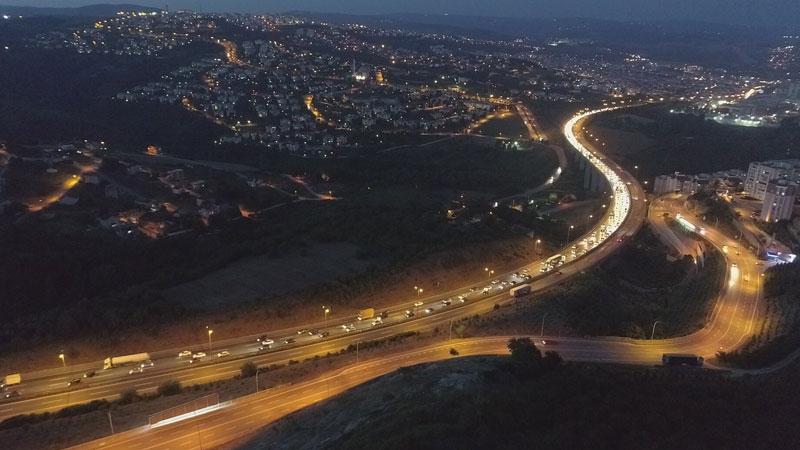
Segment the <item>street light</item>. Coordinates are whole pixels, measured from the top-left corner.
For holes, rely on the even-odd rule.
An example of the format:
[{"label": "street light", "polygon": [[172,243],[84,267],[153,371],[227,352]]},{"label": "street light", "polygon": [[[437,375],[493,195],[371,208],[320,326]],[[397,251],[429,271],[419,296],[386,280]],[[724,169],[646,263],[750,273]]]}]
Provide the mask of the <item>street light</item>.
[{"label": "street light", "polygon": [[322,306],[324,313],[324,318],[326,325],[327,323],[328,315],[329,315],[331,311],[330,307],[324,306],[324,305]]},{"label": "street light", "polygon": [[212,349],[212,339],[213,329],[208,328],[208,326],[206,326],[207,330],[209,345],[209,351],[213,350]]},{"label": "street light", "polygon": [[658,324],[662,322],[658,321],[658,320],[654,322],[651,333],[651,340],[655,339],[654,338],[654,334],[657,323]]},{"label": "street light", "polygon": [[541,239],[537,239],[536,241],[536,245],[535,249],[537,253],[537,254],[541,254],[541,250],[539,248],[541,243]]},{"label": "street light", "polygon": [[62,363],[62,367],[65,367],[65,355],[63,351],[63,349],[58,355],[58,357]]},{"label": "street light", "polygon": [[574,229],[574,225],[570,225],[568,230],[567,241],[568,243],[570,239],[571,231]]}]

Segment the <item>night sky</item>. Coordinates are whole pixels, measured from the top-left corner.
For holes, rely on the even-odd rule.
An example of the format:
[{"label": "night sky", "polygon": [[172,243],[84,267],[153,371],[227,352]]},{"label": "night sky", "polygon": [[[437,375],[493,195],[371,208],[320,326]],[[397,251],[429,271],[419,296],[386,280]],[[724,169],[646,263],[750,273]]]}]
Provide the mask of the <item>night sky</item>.
[{"label": "night sky", "polygon": [[406,12],[415,13],[479,15],[510,17],[581,17],[626,20],[688,20],[738,24],[795,26],[800,27],[800,0],[405,0],[399,1],[351,0],[128,0],[0,0],[0,4],[12,4],[30,6],[71,6],[102,3],[129,3],[161,7],[168,3],[171,9],[188,8],[209,11],[262,12],[309,11],[363,14],[376,14]]}]

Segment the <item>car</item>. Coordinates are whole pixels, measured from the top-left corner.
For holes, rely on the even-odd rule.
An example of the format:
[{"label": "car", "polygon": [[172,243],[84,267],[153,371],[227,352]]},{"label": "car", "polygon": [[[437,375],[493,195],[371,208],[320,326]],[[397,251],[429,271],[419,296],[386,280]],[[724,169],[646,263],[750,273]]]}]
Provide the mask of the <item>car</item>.
[{"label": "car", "polygon": [[492,279],[491,284],[495,285],[499,283],[499,280],[493,280]]},{"label": "car", "polygon": [[81,383],[81,378],[75,378],[67,383],[67,386],[73,386]]},{"label": "car", "polygon": [[306,334],[311,330],[305,329],[300,329],[302,330],[298,330],[297,333],[299,335]]},{"label": "car", "polygon": [[6,398],[10,398],[19,397],[20,395],[19,391],[17,390],[10,390],[6,392],[5,391],[4,397]]},{"label": "car", "polygon": [[129,370],[129,375],[137,374],[139,373],[143,373],[144,369],[144,368],[140,366],[136,366]]},{"label": "car", "polygon": [[283,340],[284,345],[285,344],[291,344],[296,342],[297,341],[293,338],[287,338]]},{"label": "car", "polygon": [[178,359],[179,358],[190,356],[192,355],[192,352],[189,350],[183,350],[185,351],[181,351],[178,355]]},{"label": "car", "polygon": [[433,309],[431,308],[427,308],[424,310],[426,314],[429,314],[433,312]]},{"label": "car", "polygon": [[230,354],[231,353],[227,350],[222,350],[217,353],[217,357],[219,358],[229,356]]},{"label": "car", "polygon": [[459,302],[463,303],[467,300],[466,299],[464,295],[462,295],[458,296],[458,298]]},{"label": "car", "polygon": [[328,336],[329,336],[330,333],[327,331],[323,331],[317,334],[318,339],[319,338],[324,338]]},{"label": "car", "polygon": [[88,371],[83,374],[83,378],[90,378],[95,376],[96,375],[96,371],[95,370],[91,370],[89,371]]},{"label": "car", "polygon": [[263,344],[262,342],[262,346],[261,344],[258,349],[259,351],[263,351],[271,348],[271,344]]},{"label": "car", "polygon": [[406,310],[405,313],[406,318],[410,318],[415,316],[414,312],[410,310]]},{"label": "car", "polygon": [[307,333],[309,336],[313,336],[319,333],[319,331],[317,330],[308,330]]},{"label": "car", "polygon": [[274,344],[274,340],[266,338],[262,340],[259,342],[263,345],[261,346],[272,346],[270,345]]},{"label": "car", "polygon": [[371,322],[371,326],[375,326],[382,325],[382,319],[378,318],[377,318]]},{"label": "car", "polygon": [[199,352],[192,354],[192,358],[194,359],[198,359],[203,358],[207,356],[205,352]]},{"label": "car", "polygon": [[413,303],[414,308],[415,307],[419,307],[423,305],[424,303],[421,301],[417,301]]},{"label": "car", "polygon": [[452,303],[451,299],[447,298],[449,299],[442,300],[441,303],[444,306],[448,306]]},{"label": "car", "polygon": [[475,292],[476,290],[476,288],[474,287],[470,287],[469,292]]},{"label": "car", "polygon": [[144,368],[147,367],[152,367],[154,366],[154,362],[151,360],[147,360],[140,364],[140,367]]}]

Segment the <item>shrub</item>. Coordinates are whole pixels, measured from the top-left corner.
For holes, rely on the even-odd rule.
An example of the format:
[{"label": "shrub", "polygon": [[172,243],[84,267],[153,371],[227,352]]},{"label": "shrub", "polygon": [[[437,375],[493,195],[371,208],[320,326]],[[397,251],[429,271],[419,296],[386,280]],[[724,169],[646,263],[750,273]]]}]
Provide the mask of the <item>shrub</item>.
[{"label": "shrub", "polygon": [[240,370],[242,378],[247,378],[255,376],[258,370],[257,366],[252,362],[246,362],[241,366]]},{"label": "shrub", "polygon": [[179,381],[175,380],[168,380],[160,385],[157,389],[158,395],[163,396],[167,396],[174,395],[178,394],[182,392],[182,387]]}]

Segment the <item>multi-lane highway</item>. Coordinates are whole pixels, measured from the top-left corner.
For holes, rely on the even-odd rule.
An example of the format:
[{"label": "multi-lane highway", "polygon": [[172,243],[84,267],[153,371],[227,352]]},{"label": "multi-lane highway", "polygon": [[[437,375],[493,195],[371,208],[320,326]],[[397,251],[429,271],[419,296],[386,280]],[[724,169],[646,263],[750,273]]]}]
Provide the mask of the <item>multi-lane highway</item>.
[{"label": "multi-lane highway", "polygon": [[[66,380],[82,371],[47,373],[24,382],[27,398],[0,406],[0,418],[26,412],[52,410],[98,398],[112,398],[127,389],[151,390],[167,379],[177,379],[186,384],[206,382],[235,375],[245,360],[262,365],[298,360],[338,350],[351,344],[412,331],[446,327],[452,320],[490,311],[496,303],[510,301],[509,288],[529,282],[535,292],[549,288],[594,265],[617,249],[626,236],[634,234],[648,213],[645,195],[634,178],[594,149],[582,136],[583,125],[590,116],[613,108],[580,113],[565,125],[564,132],[569,142],[608,180],[609,195],[605,216],[588,232],[560,251],[566,262],[556,268],[537,261],[512,273],[502,274],[434,299],[423,299],[423,304],[415,307],[412,301],[387,310],[389,316],[380,323],[354,320],[309,326],[311,333],[288,330],[268,334],[275,344],[268,350],[259,350],[254,336],[224,344],[231,355],[217,359],[215,352],[223,348],[217,343],[215,351],[191,364],[174,350],[151,354],[155,365],[139,374],[129,375],[128,368],[106,370],[65,392]],[[710,356],[720,349],[730,349],[741,343],[752,331],[757,315],[761,281],[754,256],[743,251],[739,254],[727,253],[729,276],[706,328],[692,335],[666,340],[644,341],[616,338],[588,340],[559,338],[557,343],[548,344],[568,359],[650,364],[658,363],[663,353],[680,351]],[[317,380],[277,391],[237,400],[232,405],[191,421],[201,421],[204,429],[213,429],[212,425],[203,421],[220,421],[219,436],[210,440],[235,438],[237,429],[250,430],[275,418],[340,391]],[[344,389],[404,365],[447,357],[438,347],[428,352],[420,350],[370,361],[370,370],[345,371],[337,376],[337,385]],[[156,447],[173,448],[191,433],[180,423],[151,430],[122,434],[105,444],[148,448],[145,441]],[[505,352],[507,337],[459,341],[460,354]],[[721,247],[729,241],[713,229],[707,228],[704,235],[713,244]],[[754,276],[742,277],[743,267]],[[271,405],[268,411],[262,410],[265,404]],[[351,332],[343,329],[351,323]],[[330,333],[321,338],[320,332]]]},{"label": "multi-lane highway", "polygon": [[[479,283],[433,298],[421,299],[423,305],[415,306],[413,300],[386,310],[388,316],[378,324],[371,320],[358,321],[355,317],[340,319],[336,322],[312,324],[302,330],[282,330],[266,333],[273,342],[269,348],[261,349],[255,335],[215,343],[213,350],[200,347],[189,349],[195,352],[204,351],[207,355],[200,358],[178,357],[179,349],[151,352],[153,367],[145,367],[142,373],[129,373],[131,366],[101,370],[102,362],[45,371],[23,375],[23,384],[16,388],[22,395],[11,402],[0,403],[0,419],[23,413],[50,411],[100,398],[113,398],[128,389],[152,390],[165,380],[176,379],[187,385],[232,377],[246,360],[262,365],[286,362],[334,352],[358,342],[390,336],[407,331],[428,330],[445,325],[453,320],[489,311],[497,303],[511,300],[507,291],[515,285],[529,283],[535,292],[551,287],[597,263],[619,247],[621,240],[616,237],[633,234],[643,221],[646,209],[643,202],[631,198],[645,198],[640,186],[622,170],[609,167],[602,157],[583,147],[576,147],[610,182],[606,213],[590,231],[562,250],[563,262],[552,265],[537,261],[510,273],[498,274]],[[578,144],[572,130],[580,130],[579,124],[592,113],[586,112],[573,119],[565,128],[571,141]],[[97,375],[82,379],[80,383],[67,386],[69,381],[81,378],[84,373],[95,369]],[[230,353],[226,356],[217,358],[216,353],[223,349]]]}]

